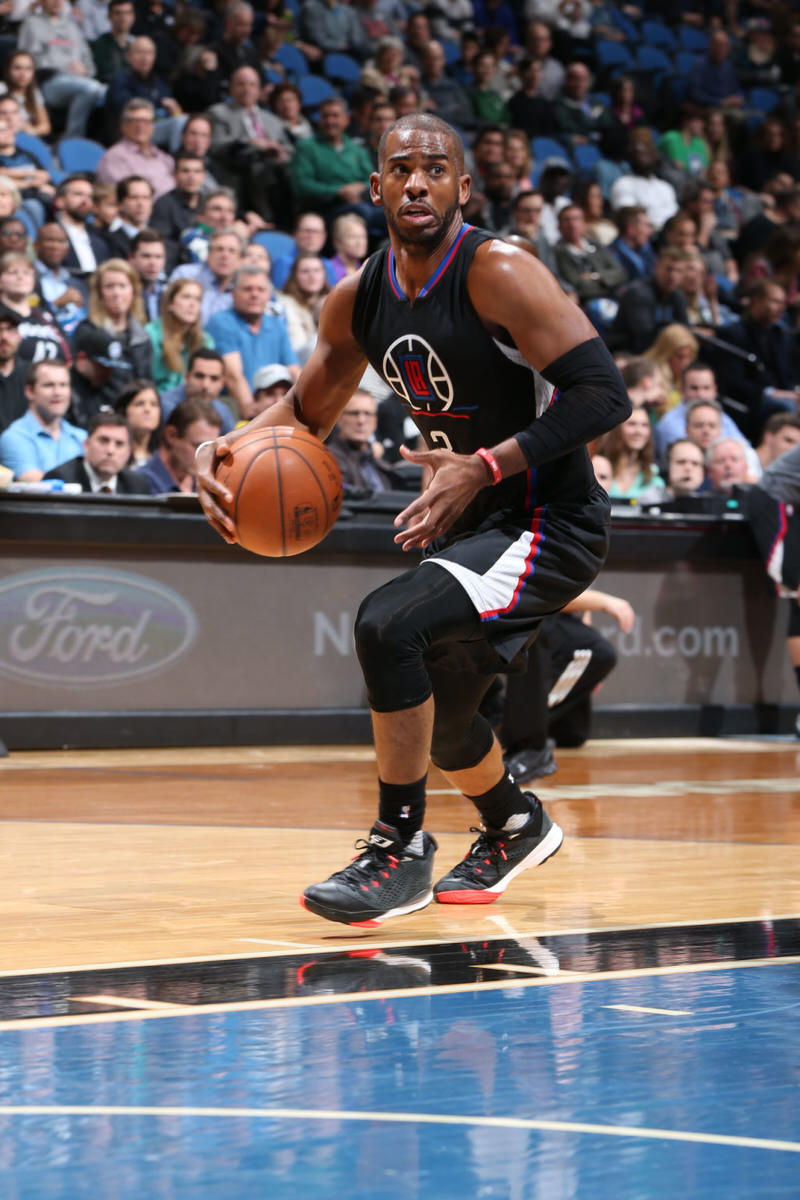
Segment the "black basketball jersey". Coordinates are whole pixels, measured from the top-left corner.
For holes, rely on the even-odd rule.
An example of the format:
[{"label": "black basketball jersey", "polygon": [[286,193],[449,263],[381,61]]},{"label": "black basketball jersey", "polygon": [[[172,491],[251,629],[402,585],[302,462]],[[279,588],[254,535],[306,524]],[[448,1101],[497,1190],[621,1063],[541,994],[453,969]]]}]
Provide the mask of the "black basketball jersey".
[{"label": "black basketball jersey", "polygon": [[[494,236],[466,224],[412,306],[399,287],[392,248],[373,253],[363,270],[353,310],[352,331],[374,368],[394,390],[419,429],[427,446],[469,455],[482,446],[493,446],[516,434],[557,401],[557,391],[527,361],[507,333],[503,342],[494,338],[481,321],[470,299],[466,280],[477,247]],[[508,478],[496,486],[484,488],[450,529],[447,539],[478,528],[487,521],[529,524],[531,512],[548,502],[584,503],[595,480],[585,447],[550,462]]]}]

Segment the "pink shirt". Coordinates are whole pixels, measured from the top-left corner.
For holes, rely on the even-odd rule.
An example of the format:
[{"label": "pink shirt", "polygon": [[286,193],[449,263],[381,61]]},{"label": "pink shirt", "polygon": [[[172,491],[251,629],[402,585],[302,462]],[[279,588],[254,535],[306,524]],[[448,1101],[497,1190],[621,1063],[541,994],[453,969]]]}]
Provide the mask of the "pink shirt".
[{"label": "pink shirt", "polygon": [[136,144],[124,138],[110,147],[99,161],[96,172],[96,181],[115,183],[129,176],[140,176],[148,180],[154,188],[154,200],[175,188],[174,165],[172,157],[152,144],[146,153]]}]

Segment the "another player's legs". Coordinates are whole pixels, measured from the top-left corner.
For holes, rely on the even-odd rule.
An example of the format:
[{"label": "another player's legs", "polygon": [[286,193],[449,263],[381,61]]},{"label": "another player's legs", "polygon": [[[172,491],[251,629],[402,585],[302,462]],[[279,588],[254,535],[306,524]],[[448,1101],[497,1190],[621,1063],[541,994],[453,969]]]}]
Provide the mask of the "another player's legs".
[{"label": "another player's legs", "polygon": [[505,767],[500,746],[489,725],[477,709],[492,678],[434,669],[432,674],[436,711],[431,753],[432,761],[445,773],[450,781],[474,804],[480,815],[481,827],[472,830],[479,835],[464,858],[434,886],[434,896],[439,903],[489,904],[500,896],[512,880],[524,870],[543,863],[559,849],[564,834],[544,810],[536,795],[522,791]]}]

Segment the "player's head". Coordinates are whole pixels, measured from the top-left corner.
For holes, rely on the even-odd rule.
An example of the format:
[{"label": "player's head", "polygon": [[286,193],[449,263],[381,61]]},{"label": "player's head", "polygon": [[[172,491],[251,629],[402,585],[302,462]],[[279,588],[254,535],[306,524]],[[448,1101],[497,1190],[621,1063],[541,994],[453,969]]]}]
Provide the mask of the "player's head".
[{"label": "player's head", "polygon": [[429,114],[411,114],[397,119],[382,137],[379,146],[379,170],[370,177],[372,203],[383,205],[392,237],[401,244],[433,250],[460,221],[460,208],[469,199],[471,178],[464,173],[463,147],[459,135],[446,122]]}]

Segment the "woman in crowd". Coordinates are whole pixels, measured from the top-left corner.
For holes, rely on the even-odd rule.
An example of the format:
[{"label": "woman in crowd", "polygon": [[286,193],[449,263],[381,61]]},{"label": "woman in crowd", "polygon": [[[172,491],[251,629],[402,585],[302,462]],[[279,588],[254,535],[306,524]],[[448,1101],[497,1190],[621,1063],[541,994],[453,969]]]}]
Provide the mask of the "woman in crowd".
[{"label": "woman in crowd", "polygon": [[662,135],[658,143],[658,148],[663,156],[670,162],[678,166],[689,175],[696,177],[703,173],[711,161],[710,150],[704,138],[704,114],[701,108],[689,101],[680,106],[678,117],[678,128],[670,130]]},{"label": "woman in crowd", "polygon": [[367,255],[368,245],[368,236],[366,224],[362,217],[354,213],[346,213],[336,218],[332,223],[331,236],[334,252],[331,262],[336,282],[358,271]]},{"label": "woman in crowd", "polygon": [[214,349],[213,339],[202,329],[201,317],[203,286],[196,280],[180,278],[171,281],[167,286],[161,300],[161,315],[158,320],[149,322],[145,328],[152,345],[152,378],[160,393],[180,385],[186,373],[189,358],[194,351],[203,347]]},{"label": "woman in crowd", "polygon": [[710,109],[706,115],[704,129],[704,137],[709,150],[711,162],[724,162],[730,168],[733,156],[724,113],[722,109]]},{"label": "woman in crowd", "polygon": [[505,160],[513,169],[516,182],[516,193],[532,190],[531,173],[533,169],[533,160],[529,137],[521,130],[511,129],[505,133]]},{"label": "woman in crowd", "polygon": [[272,92],[270,98],[270,106],[273,112],[280,121],[287,136],[293,145],[313,136],[314,131],[308,119],[302,113],[302,98],[299,89],[295,84],[285,82],[277,85]]},{"label": "woman in crowd", "polygon": [[11,310],[20,317],[19,330],[21,341],[17,357],[21,361],[30,363],[46,359],[58,358],[70,363],[71,353],[64,335],[47,306],[35,292],[36,277],[33,265],[25,253],[10,250],[0,256],[0,306]]},{"label": "woman in crowd", "polygon": [[636,84],[631,76],[622,75],[614,79],[610,87],[611,105],[611,115],[618,124],[628,131],[643,123],[645,119],[644,111],[636,101]]},{"label": "woman in crowd", "polygon": [[573,202],[582,209],[586,223],[585,232],[587,237],[599,245],[608,247],[619,235],[618,225],[605,215],[604,201],[601,186],[594,180],[580,180],[574,187],[572,192]]},{"label": "woman in crowd", "polygon": [[47,138],[51,132],[51,124],[42,93],[36,85],[34,60],[30,54],[24,51],[16,51],[9,56],[3,68],[3,79],[2,94],[8,93],[18,100],[22,119],[22,129],[27,133],[40,138]]},{"label": "woman in crowd", "polygon": [[391,36],[386,36],[379,39],[376,45],[374,58],[368,60],[361,73],[359,84],[373,88],[384,98],[388,98],[391,90],[395,87],[416,81],[416,73],[413,69],[402,66],[405,49],[403,42],[398,38]]},{"label": "woman in crowd", "polygon": [[645,488],[653,486],[663,486],[663,480],[654,466],[654,452],[652,426],[644,407],[636,407],[626,421],[600,438],[597,445],[597,455],[603,455],[610,461],[613,475],[612,483],[608,490],[612,499],[622,499],[634,502]]},{"label": "woman in crowd", "polygon": [[126,385],[115,401],[115,410],[125,417],[131,430],[132,444],[132,453],[129,466],[139,466],[148,460],[157,447],[162,423],[162,411],[158,392],[152,381],[147,379],[135,379]]},{"label": "woman in crowd", "polygon": [[717,281],[713,272],[709,270],[700,250],[692,249],[688,251],[683,273],[682,290],[686,299],[688,319],[688,324],[711,333],[719,326],[730,323],[734,318],[732,311],[719,302]]},{"label": "woman in crowd", "polygon": [[100,264],[89,280],[89,322],[114,334],[120,341],[123,357],[129,364],[135,376],[149,378],[152,374],[152,346],[144,325],[145,316],[139,275],[127,261],[117,258],[111,258]]},{"label": "woman in crowd", "polygon": [[789,145],[786,129],[782,121],[775,117],[767,116],[758,131],[755,141],[741,156],[738,162],[738,177],[741,184],[756,192],[761,192],[768,180],[781,173],[786,173],[796,182],[800,181],[800,161]]},{"label": "woman in crowd", "polygon": [[300,363],[305,363],[316,343],[318,322],[323,301],[331,289],[327,279],[323,262],[319,256],[309,252],[299,252],[295,259],[283,290],[282,299],[290,340]]},{"label": "woman in crowd", "polygon": [[682,398],[682,378],[684,369],[696,359],[700,347],[696,338],[684,325],[673,323],[662,329],[655,340],[642,356],[655,362],[660,369],[667,394],[667,411],[679,403]]},{"label": "woman in crowd", "polygon": [[21,196],[19,190],[13,180],[7,176],[0,173],[0,220],[10,217],[17,212],[21,204]]}]

